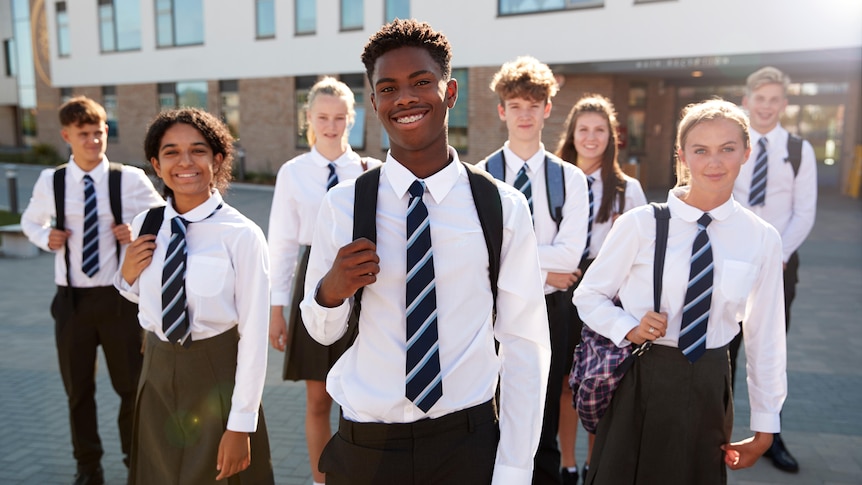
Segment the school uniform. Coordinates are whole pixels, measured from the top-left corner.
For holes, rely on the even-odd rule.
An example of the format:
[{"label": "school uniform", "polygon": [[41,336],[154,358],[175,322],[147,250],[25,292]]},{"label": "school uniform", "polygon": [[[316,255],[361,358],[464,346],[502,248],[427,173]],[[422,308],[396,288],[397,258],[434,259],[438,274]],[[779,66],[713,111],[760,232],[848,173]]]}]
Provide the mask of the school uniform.
[{"label": "school uniform", "polygon": [[[408,188],[417,178],[389,154],[381,170],[376,222],[380,270],[374,283],[364,287],[358,337],[327,374],[327,391],[342,408],[342,422],[321,456],[320,467],[332,483],[412,483],[410,473],[421,474],[430,483],[530,483],[540,428],[550,357],[549,338],[535,238],[524,196],[506,184],[498,184],[503,210],[503,235],[496,323],[492,316],[493,299],[489,281],[487,250],[466,173],[454,149],[449,148],[450,164],[423,181],[428,187],[422,198],[429,214],[435,278],[442,396],[426,413],[405,397],[406,367],[406,216],[409,197]],[[305,324],[311,336],[325,345],[334,342],[346,332],[352,298],[333,308],[322,307],[315,299],[317,285],[333,263],[338,249],[352,241],[354,182],[346,182],[329,191],[321,207],[307,273],[306,295],[301,305]],[[494,415],[493,401],[500,375],[499,429]],[[463,474],[477,474],[467,482]]]},{"label": "school uniform", "polygon": [[[712,247],[714,280],[706,338],[706,353],[692,365],[677,347],[689,274],[689,261],[701,211],[681,201],[688,187],[673,189],[667,198],[671,214],[660,310],[667,313],[668,325],[666,335],[654,341],[652,348],[636,359],[616,391],[609,410],[599,423],[587,483],[612,483],[725,484],[726,470],[720,445],[730,442],[733,417],[727,346],[739,330],[738,320],[744,321],[750,385],[751,430],[776,434],[780,430],[779,413],[786,395],[786,353],[782,315],[780,238],[774,228],[738,204],[733,198],[708,213],[713,218],[706,230]],[[627,345],[626,335],[653,306],[653,266],[656,222],[651,207],[641,207],[619,216],[595,261],[574,295],[574,302],[586,324],[618,345]],[[622,307],[614,305],[613,297],[618,294]]]},{"label": "school uniform", "polygon": [[[545,174],[545,146],[540,143],[539,150],[528,159],[523,160],[510,149],[508,140],[502,148],[505,162],[505,182],[513,186],[518,173],[526,162],[529,169],[527,173],[532,188],[533,220],[538,246],[539,260],[544,282],[549,272],[572,273],[577,269],[586,243],[588,215],[588,202],[586,178],[582,171],[573,164],[563,163],[566,196],[562,209],[562,220],[559,227],[552,217],[549,207]],[[572,318],[571,292],[545,284],[544,291],[546,297],[552,353],[541,438],[535,460],[534,483],[560,483],[560,454],[557,442],[561,385],[570,368],[571,354],[568,348]],[[485,170],[487,164],[485,159],[476,165]]]},{"label": "school uniform", "polygon": [[[130,451],[135,391],[141,367],[141,333],[136,319],[137,307],[118,295],[112,284],[114,274],[118,267],[117,240],[112,231],[114,223],[109,196],[109,162],[106,156],[91,172],[84,172],[71,156],[65,174],[65,227],[72,231],[66,246],[55,251],[54,276],[57,289],[50,309],[55,322],[55,330],[60,369],[69,404],[72,443],[79,474],[92,474],[99,468],[103,450],[98,431],[95,392],[96,361],[98,345],[102,346],[113,388],[120,397],[118,424],[122,451],[127,457]],[[34,187],[31,199],[21,218],[22,229],[32,243],[49,252],[48,240],[56,214],[54,191],[54,167],[42,171]],[[143,171],[134,167],[122,166],[121,178],[122,220],[128,223],[138,212],[164,203]],[[98,234],[97,238],[99,270],[91,277],[82,270],[85,204],[85,174],[91,177],[96,200]],[[69,264],[67,276],[66,255],[67,248]]]},{"label": "school uniform", "polygon": [[[137,401],[130,478],[131,484],[174,483],[215,484],[217,451],[224,429],[251,434],[251,466],[234,479],[236,483],[273,483],[272,467],[261,400],[266,371],[269,303],[269,264],[264,235],[255,224],[223,201],[219,192],[213,192],[208,200],[185,214],[177,214],[169,199],[157,238],[152,262],[130,286],[118,271],[114,283],[126,298],[139,303],[140,324],[147,333],[147,342]],[[191,343],[186,346],[168,342],[162,323],[162,270],[171,234],[171,219],[179,215],[189,222],[186,235],[187,258],[185,283]],[[141,214],[133,221],[133,233],[139,233],[145,214]]]},{"label": "school uniform", "polygon": [[[310,152],[300,155],[285,163],[280,169],[277,176],[270,215],[268,242],[272,273],[272,286],[271,305],[288,307],[288,339],[285,352],[283,380],[311,380],[324,381],[328,371],[350,342],[350,335],[329,346],[323,346],[309,336],[302,323],[298,308],[304,294],[303,286],[308,254],[321,202],[327,191],[330,162],[313,147]],[[365,170],[379,166],[381,161],[369,158],[362,159],[348,147],[346,152],[333,162],[339,182],[354,179]]]}]

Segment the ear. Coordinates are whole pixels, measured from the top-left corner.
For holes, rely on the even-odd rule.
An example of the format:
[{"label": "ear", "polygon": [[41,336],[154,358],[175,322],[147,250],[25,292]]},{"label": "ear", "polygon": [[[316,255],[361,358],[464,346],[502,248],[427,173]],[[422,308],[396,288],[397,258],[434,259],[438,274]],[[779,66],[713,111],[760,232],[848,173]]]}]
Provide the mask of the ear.
[{"label": "ear", "polygon": [[750,156],[752,149],[750,146],[745,149],[743,164],[747,163],[748,160]]},{"label": "ear", "polygon": [[453,108],[455,104],[457,99],[458,90],[457,79],[452,78],[447,82],[446,91],[446,95],[447,105],[449,109]]},{"label": "ear", "polygon": [[372,107],[376,115],[377,111],[375,92],[374,94],[373,92],[369,95]]},{"label": "ear", "polygon": [[64,141],[68,144],[71,144],[69,134],[66,128],[65,127],[61,129],[61,136]]},{"label": "ear", "polygon": [[544,106],[543,118],[546,119],[550,116],[552,107],[552,103],[549,99]]},{"label": "ear", "polygon": [[506,121],[506,113],[505,108],[502,103],[498,103],[497,108],[498,114],[501,121]]},{"label": "ear", "polygon": [[162,178],[160,166],[158,159],[155,157],[150,158],[150,162],[154,170],[154,171],[159,178]]},{"label": "ear", "polygon": [[685,154],[683,149],[679,148],[677,151],[678,160],[684,165],[687,166],[687,162],[685,158]]},{"label": "ear", "polygon": [[[214,167],[213,174],[215,175],[221,173],[221,171],[227,168],[222,165],[224,159],[224,155],[220,153],[216,153],[213,158],[212,166]],[[215,176],[210,182],[209,186],[211,188],[215,186]]]}]

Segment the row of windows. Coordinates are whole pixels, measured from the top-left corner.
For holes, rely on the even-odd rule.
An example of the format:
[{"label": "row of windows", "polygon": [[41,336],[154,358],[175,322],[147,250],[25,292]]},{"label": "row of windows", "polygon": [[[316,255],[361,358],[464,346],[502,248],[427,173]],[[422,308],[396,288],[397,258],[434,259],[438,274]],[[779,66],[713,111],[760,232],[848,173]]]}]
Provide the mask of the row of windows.
[{"label": "row of windows", "polygon": [[[180,107],[194,107],[208,110],[208,83],[204,81],[188,81],[171,83],[159,83],[157,87],[159,110],[164,111]],[[460,151],[467,152],[468,102],[469,85],[466,69],[453,69],[452,76],[459,81],[459,101],[449,114],[449,143]],[[366,99],[364,83],[364,74],[346,74],[340,76],[340,80],[349,86],[354,94],[356,115],[355,123],[350,132],[348,142],[354,149],[361,150],[365,149],[366,117]],[[220,115],[234,138],[240,139],[240,97],[237,80],[219,80]],[[296,148],[308,148],[305,130],[306,113],[305,108],[309,91],[318,78],[314,76],[295,77],[295,113],[298,129],[296,133],[295,144]],[[103,86],[102,91],[102,103],[107,113],[108,132],[110,139],[116,141],[120,134],[118,123],[119,113],[119,105],[115,86]],[[60,88],[61,103],[68,101],[73,95],[72,88]],[[390,148],[387,136],[382,131],[381,148],[386,149]]]},{"label": "row of windows", "polygon": [[[563,10],[596,7],[604,7],[604,0],[498,0],[498,9],[499,15],[514,15],[545,12],[550,12]],[[651,3],[671,0],[633,0],[635,4]]]},{"label": "row of windows", "polygon": [[[204,44],[204,29],[203,0],[154,0],[156,36],[157,47],[171,47]],[[141,49],[141,0],[96,0],[101,52],[112,52],[136,50]],[[255,0],[255,13],[256,35],[258,39],[274,38],[276,34],[275,13],[275,0]],[[295,34],[306,35],[317,33],[317,0],[295,0]],[[68,57],[71,53],[68,6],[68,1],[55,2],[58,57]],[[364,0],[340,0],[340,27],[342,31],[362,29],[364,24]],[[397,18],[408,18],[410,14],[410,0],[385,0],[384,23]]]}]

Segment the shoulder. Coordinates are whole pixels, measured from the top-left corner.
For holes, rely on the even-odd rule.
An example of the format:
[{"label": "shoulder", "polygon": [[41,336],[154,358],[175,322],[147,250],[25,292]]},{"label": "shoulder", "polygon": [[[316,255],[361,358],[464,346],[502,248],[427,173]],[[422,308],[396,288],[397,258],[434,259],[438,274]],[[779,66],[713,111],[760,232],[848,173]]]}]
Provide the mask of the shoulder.
[{"label": "shoulder", "polygon": [[215,222],[220,222],[229,226],[231,232],[244,239],[248,238],[261,240],[265,240],[264,234],[259,226],[254,222],[235,208],[225,203],[219,211],[219,219]]},{"label": "shoulder", "polygon": [[283,163],[278,172],[279,176],[283,172],[287,172],[293,170],[301,169],[301,167],[311,165],[312,161],[310,152],[305,152]]},{"label": "shoulder", "polygon": [[142,180],[146,179],[149,182],[149,178],[144,169],[136,166],[124,164],[120,164],[122,174],[124,179],[137,180]]},{"label": "shoulder", "polygon": [[382,166],[383,162],[381,160],[371,157],[361,157],[360,160],[366,163],[369,170],[377,167]]},{"label": "shoulder", "polygon": [[734,212],[731,217],[735,218],[739,224],[744,224],[747,237],[755,238],[760,237],[765,239],[772,240],[780,246],[780,235],[778,231],[775,227],[735,200],[734,201]]}]

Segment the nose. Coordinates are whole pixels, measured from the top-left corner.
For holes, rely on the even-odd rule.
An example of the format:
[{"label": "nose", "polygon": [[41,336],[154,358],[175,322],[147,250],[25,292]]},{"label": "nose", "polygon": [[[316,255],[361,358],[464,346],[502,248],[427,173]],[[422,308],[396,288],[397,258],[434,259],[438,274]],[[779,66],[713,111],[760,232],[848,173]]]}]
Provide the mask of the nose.
[{"label": "nose", "polygon": [[399,93],[395,103],[399,106],[409,105],[418,101],[418,99],[411,85],[398,90],[398,94]]}]

